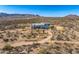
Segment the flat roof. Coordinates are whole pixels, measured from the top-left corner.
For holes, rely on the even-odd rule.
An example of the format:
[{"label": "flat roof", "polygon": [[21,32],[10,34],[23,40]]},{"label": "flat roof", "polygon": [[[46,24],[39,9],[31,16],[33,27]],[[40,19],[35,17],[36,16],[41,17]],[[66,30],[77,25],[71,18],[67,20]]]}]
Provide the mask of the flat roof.
[{"label": "flat roof", "polygon": [[49,24],[51,23],[32,23],[32,25],[42,25]]}]

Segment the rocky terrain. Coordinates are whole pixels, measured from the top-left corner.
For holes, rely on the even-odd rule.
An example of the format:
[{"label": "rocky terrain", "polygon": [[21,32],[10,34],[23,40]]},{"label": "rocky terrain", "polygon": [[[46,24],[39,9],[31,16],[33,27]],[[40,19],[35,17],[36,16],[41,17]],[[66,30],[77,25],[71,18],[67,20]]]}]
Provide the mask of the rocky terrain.
[{"label": "rocky terrain", "polygon": [[[0,20],[1,18],[0,23],[0,53],[3,54],[75,54],[79,53],[79,16],[75,15],[70,15],[63,17],[44,17],[36,15],[27,15],[27,18],[26,15],[22,14],[24,15],[15,14],[17,15],[13,14],[9,14],[1,13],[0,16]],[[48,22],[52,24],[50,25],[49,29],[32,29],[31,26],[32,23],[38,23],[41,22]],[[5,18],[5,23],[4,21]],[[10,20],[11,19],[13,20]]]}]

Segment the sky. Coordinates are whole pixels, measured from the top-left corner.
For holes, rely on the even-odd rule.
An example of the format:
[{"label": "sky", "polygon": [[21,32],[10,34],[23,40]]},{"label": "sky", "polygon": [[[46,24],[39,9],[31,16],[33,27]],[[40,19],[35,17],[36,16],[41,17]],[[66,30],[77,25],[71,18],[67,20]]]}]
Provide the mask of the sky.
[{"label": "sky", "polygon": [[6,13],[15,14],[15,13],[18,14],[33,14],[43,16],[56,17],[60,17],[65,16],[70,14],[75,15],[79,15],[79,5],[0,5],[0,12]]}]

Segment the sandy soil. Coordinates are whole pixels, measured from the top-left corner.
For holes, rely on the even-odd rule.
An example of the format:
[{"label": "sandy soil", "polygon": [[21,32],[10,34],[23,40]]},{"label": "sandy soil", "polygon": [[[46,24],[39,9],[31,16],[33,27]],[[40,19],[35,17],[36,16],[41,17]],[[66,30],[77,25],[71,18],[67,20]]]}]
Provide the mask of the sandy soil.
[{"label": "sandy soil", "polygon": [[[75,44],[79,44],[79,42],[77,41],[71,42],[73,41],[56,41],[58,40],[50,41],[50,39],[51,39],[53,34],[52,34],[51,30],[48,30],[48,35],[50,35],[46,38],[40,41],[38,41],[36,42],[42,44],[46,42],[56,43],[54,42],[61,43],[66,43]],[[20,40],[22,41],[18,41],[11,43],[9,43],[10,45],[14,47],[24,45],[31,45],[35,42],[32,41],[28,42],[29,41]],[[5,42],[0,42],[0,48],[2,48],[7,44]]]}]

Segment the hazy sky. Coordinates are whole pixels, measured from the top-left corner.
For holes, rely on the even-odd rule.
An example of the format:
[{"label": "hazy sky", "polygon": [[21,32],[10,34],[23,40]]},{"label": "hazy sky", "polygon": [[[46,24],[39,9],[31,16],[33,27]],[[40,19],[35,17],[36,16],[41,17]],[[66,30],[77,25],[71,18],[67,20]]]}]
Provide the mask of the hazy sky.
[{"label": "hazy sky", "polygon": [[0,5],[0,12],[11,13],[15,13],[28,14],[37,14],[43,16],[65,16],[69,14],[74,14],[79,15],[79,5]]}]

